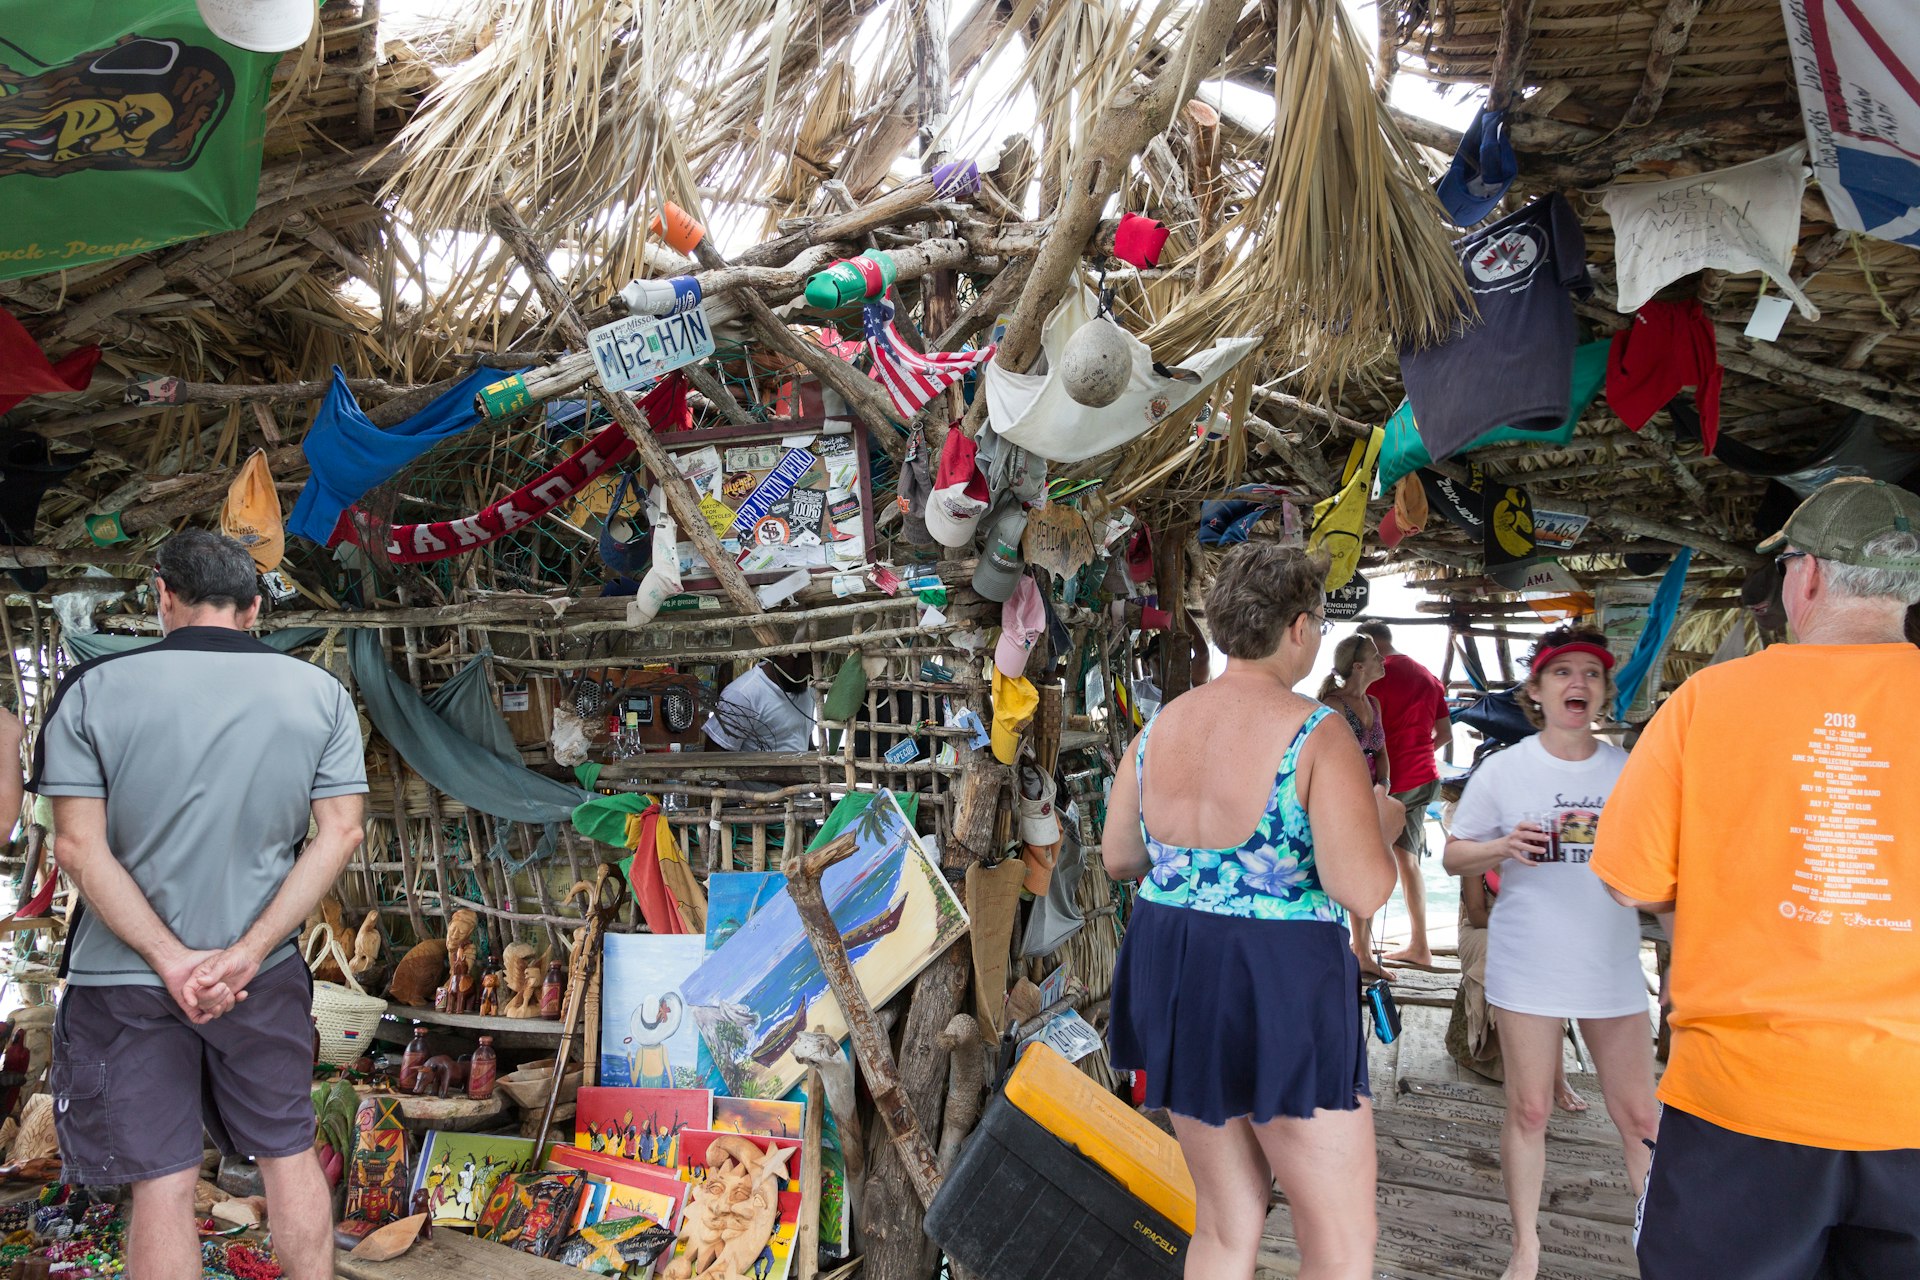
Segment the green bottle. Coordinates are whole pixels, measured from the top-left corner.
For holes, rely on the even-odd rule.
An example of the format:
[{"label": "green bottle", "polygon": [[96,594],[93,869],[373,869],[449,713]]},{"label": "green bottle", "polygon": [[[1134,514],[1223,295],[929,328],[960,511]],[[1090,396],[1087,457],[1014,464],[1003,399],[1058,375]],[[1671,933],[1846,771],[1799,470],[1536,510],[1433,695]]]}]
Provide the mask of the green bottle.
[{"label": "green bottle", "polygon": [[890,254],[878,249],[868,249],[856,259],[845,259],[814,275],[806,283],[805,296],[809,305],[820,310],[837,310],[883,294],[895,281],[898,269]]}]

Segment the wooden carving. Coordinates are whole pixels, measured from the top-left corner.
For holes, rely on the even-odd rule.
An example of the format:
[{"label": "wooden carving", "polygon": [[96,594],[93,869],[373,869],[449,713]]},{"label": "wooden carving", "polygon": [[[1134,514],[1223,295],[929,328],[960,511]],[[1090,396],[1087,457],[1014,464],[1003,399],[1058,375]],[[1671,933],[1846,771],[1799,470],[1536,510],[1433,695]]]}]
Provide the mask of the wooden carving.
[{"label": "wooden carving", "polygon": [[745,1137],[729,1135],[712,1140],[707,1153],[707,1177],[695,1187],[683,1219],[677,1256],[663,1274],[667,1280],[751,1280],[754,1266],[778,1225],[778,1198],[792,1149],[775,1147],[765,1152]]}]

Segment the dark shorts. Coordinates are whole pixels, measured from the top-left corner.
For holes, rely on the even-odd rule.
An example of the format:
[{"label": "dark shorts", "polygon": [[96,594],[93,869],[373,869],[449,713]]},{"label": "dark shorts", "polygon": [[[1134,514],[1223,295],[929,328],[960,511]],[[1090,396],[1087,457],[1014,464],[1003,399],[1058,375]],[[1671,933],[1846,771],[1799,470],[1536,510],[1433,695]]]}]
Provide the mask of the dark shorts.
[{"label": "dark shorts", "polygon": [[199,1166],[208,1136],[224,1153],[275,1158],[300,1154],[313,1146],[315,1119],[310,1098],[313,1057],[310,974],[297,956],[256,975],[244,999],[225,1015],[199,1027],[190,1022],[165,989],[157,986],[70,986],[62,997],[55,1021],[50,1083],[65,1182],[98,1185],[145,1181]]},{"label": "dark shorts", "polygon": [[1436,779],[1428,783],[1397,793],[1392,793],[1392,798],[1401,802],[1406,807],[1405,826],[1401,837],[1394,842],[1397,847],[1407,850],[1419,859],[1427,855],[1426,824],[1428,807],[1440,794],[1440,782]]},{"label": "dark shorts", "polygon": [[1150,902],[1136,902],[1124,934],[1113,980],[1109,1034],[1113,1067],[1146,1072],[1146,1104],[1217,1126],[1242,1116],[1261,1124],[1278,1117],[1310,1118],[1322,1110],[1353,1110],[1368,1092],[1366,1033],[1361,1019],[1359,970],[1345,926],[1321,920],[1250,920]]},{"label": "dark shorts", "polygon": [[1920,1276],[1920,1150],[1837,1151],[1757,1138],[1728,1130],[1667,1105],[1662,1111],[1656,1151],[1635,1234],[1641,1280],[1881,1280]]}]

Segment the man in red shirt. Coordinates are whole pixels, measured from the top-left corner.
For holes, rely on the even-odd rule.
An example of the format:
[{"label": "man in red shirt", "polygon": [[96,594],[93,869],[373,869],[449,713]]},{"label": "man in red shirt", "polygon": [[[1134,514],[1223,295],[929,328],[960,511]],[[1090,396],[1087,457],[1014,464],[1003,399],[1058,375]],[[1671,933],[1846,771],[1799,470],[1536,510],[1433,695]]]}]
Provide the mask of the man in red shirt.
[{"label": "man in red shirt", "polygon": [[[1383,659],[1385,675],[1367,690],[1381,705],[1385,732],[1389,793],[1406,807],[1406,825],[1394,848],[1401,886],[1412,922],[1409,946],[1386,957],[1430,968],[1433,962],[1426,926],[1426,899],[1420,863],[1426,852],[1425,825],[1427,807],[1440,793],[1436,754],[1451,745],[1451,722],[1441,682],[1418,662],[1392,648],[1390,628],[1383,622],[1366,622],[1356,630],[1372,638]],[[1371,922],[1354,921],[1353,942],[1363,968],[1371,968]]]}]

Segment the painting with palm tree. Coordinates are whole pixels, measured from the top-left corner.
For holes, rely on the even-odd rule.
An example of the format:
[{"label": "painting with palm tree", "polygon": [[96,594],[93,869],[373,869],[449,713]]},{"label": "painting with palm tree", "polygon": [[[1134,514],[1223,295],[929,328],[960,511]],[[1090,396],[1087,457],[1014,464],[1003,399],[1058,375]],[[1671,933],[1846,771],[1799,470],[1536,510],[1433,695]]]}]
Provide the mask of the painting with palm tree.
[{"label": "painting with palm tree", "polygon": [[[788,892],[784,888],[715,950],[680,988],[690,1014],[729,1093],[750,1098],[781,1098],[803,1079],[804,1067],[792,1056],[792,1042],[801,1030],[811,1029],[844,1039],[848,1024],[821,971]],[[956,895],[921,843],[892,793],[883,789],[847,828],[856,836],[857,850],[822,876],[822,893],[868,999],[878,1005],[896,993],[967,930],[968,919]]]}]

